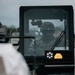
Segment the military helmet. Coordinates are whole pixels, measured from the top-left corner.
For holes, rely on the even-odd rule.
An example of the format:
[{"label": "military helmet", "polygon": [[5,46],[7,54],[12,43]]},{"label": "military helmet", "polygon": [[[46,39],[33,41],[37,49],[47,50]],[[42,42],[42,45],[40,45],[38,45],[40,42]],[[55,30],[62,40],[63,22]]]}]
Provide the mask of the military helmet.
[{"label": "military helmet", "polygon": [[51,30],[54,31],[55,29],[54,24],[50,22],[46,22],[42,23],[40,30],[41,31],[47,30]]}]

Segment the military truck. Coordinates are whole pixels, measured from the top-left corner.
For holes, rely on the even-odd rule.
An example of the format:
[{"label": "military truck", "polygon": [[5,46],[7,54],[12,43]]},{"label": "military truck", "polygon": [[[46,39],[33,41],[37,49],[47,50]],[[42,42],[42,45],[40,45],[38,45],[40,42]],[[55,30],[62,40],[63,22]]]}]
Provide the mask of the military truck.
[{"label": "military truck", "polygon": [[[74,75],[74,20],[73,7],[69,5],[68,6],[64,6],[65,5],[61,6],[24,6],[20,7],[20,36],[19,47],[19,51],[21,52],[25,59],[30,69],[32,75]],[[50,33],[50,28],[47,27],[47,23],[46,25],[42,27],[43,23],[46,23],[44,22],[49,22],[53,23],[54,26],[54,30],[53,31],[52,29]],[[50,37],[50,35],[52,35],[53,33],[53,37]],[[49,48],[46,48],[46,44],[48,47]],[[43,42],[43,43],[40,42],[44,41]],[[53,39],[54,37],[54,41]],[[47,33],[49,34],[46,34]],[[46,36],[48,37],[45,37]],[[48,45],[47,44],[48,42]]]}]

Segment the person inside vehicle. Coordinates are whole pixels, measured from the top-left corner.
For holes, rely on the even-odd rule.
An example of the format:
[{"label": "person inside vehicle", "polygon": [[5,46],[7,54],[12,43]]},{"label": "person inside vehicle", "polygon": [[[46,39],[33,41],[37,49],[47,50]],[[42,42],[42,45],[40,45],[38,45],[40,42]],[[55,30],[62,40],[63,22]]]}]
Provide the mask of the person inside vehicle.
[{"label": "person inside vehicle", "polygon": [[44,54],[46,50],[50,50],[50,49],[54,43],[55,38],[54,37],[55,28],[53,23],[51,22],[43,22],[40,28],[40,32],[42,33],[42,37],[38,40],[33,40],[30,45],[29,50],[26,52],[29,52],[25,54],[32,55],[36,55],[41,56],[39,55],[44,55]]},{"label": "person inside vehicle", "polygon": [[42,24],[40,30],[42,32],[42,36],[41,41],[45,44],[50,44],[48,43],[54,40],[54,34],[55,28],[53,23],[51,22],[45,22],[43,23]]}]

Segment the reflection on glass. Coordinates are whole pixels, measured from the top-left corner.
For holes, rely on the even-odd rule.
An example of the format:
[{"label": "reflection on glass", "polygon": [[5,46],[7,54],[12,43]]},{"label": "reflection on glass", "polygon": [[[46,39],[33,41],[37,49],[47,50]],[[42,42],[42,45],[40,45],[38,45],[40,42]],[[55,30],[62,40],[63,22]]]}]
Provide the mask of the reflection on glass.
[{"label": "reflection on glass", "polygon": [[[24,45],[26,52],[25,50],[25,55],[28,56],[36,56],[34,55],[39,56],[44,56],[45,55],[45,51],[47,50],[51,50],[51,49],[55,43],[56,41],[59,37],[62,31],[66,32],[65,31],[65,19],[62,21],[61,21],[58,19],[40,19],[41,23],[42,22],[40,26],[39,27],[38,23],[34,24],[31,22],[34,20],[29,19],[29,24],[28,22],[29,26],[29,32],[25,33],[25,35],[33,36],[36,38],[34,39],[27,39],[23,40],[25,41],[25,47]],[[65,50],[65,35],[64,32],[62,37],[61,38],[63,39],[59,40],[59,43],[56,44],[53,50]],[[66,37],[67,41],[66,44],[67,44],[66,48],[68,51],[68,40]],[[36,23],[38,19],[36,19],[35,21]]]}]

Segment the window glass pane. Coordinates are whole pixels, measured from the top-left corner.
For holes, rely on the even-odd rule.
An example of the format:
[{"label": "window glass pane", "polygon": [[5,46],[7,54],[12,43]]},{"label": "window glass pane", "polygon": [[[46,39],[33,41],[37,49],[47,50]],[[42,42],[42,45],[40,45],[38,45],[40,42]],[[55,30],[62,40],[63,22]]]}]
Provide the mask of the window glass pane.
[{"label": "window glass pane", "polygon": [[[67,24],[67,15],[66,15],[66,11],[63,10],[57,10],[56,11],[51,9],[47,9],[49,13],[48,14],[46,14],[47,12],[46,9],[44,10],[44,9],[38,9],[37,11],[35,8],[34,10],[30,10],[25,13],[25,19],[24,20],[26,21],[24,22],[24,34],[25,36],[30,36],[31,37],[31,36],[34,36],[35,37],[35,39],[32,39],[32,38],[29,39],[26,39],[24,40],[24,49],[25,49],[25,54],[26,56],[33,56],[36,55],[36,56],[44,56],[45,55],[45,52],[46,50],[69,50],[69,46],[68,45],[69,45],[69,41],[68,41],[68,31],[67,30],[68,30],[68,26],[67,25],[69,25]],[[58,15],[58,14],[56,15],[56,14],[58,11],[61,11],[62,13]],[[46,13],[44,13],[43,11],[46,11]],[[49,11],[53,11],[53,13]],[[37,14],[40,13],[40,15]],[[45,14],[47,15],[45,16]],[[48,15],[50,16],[48,17]],[[63,15],[63,17],[61,15]],[[35,16],[37,17],[35,18]],[[35,12],[37,12],[35,13]],[[29,15],[27,16],[27,15]],[[33,13],[32,13],[33,12]],[[32,13],[32,14],[31,14]],[[34,14],[33,13],[34,13]],[[44,13],[44,14],[43,13]],[[49,15],[50,14],[50,15]],[[55,15],[55,16],[54,16]],[[66,17],[66,18],[65,18]],[[60,18],[60,19],[59,19]],[[62,20],[61,20],[62,19]]]}]

